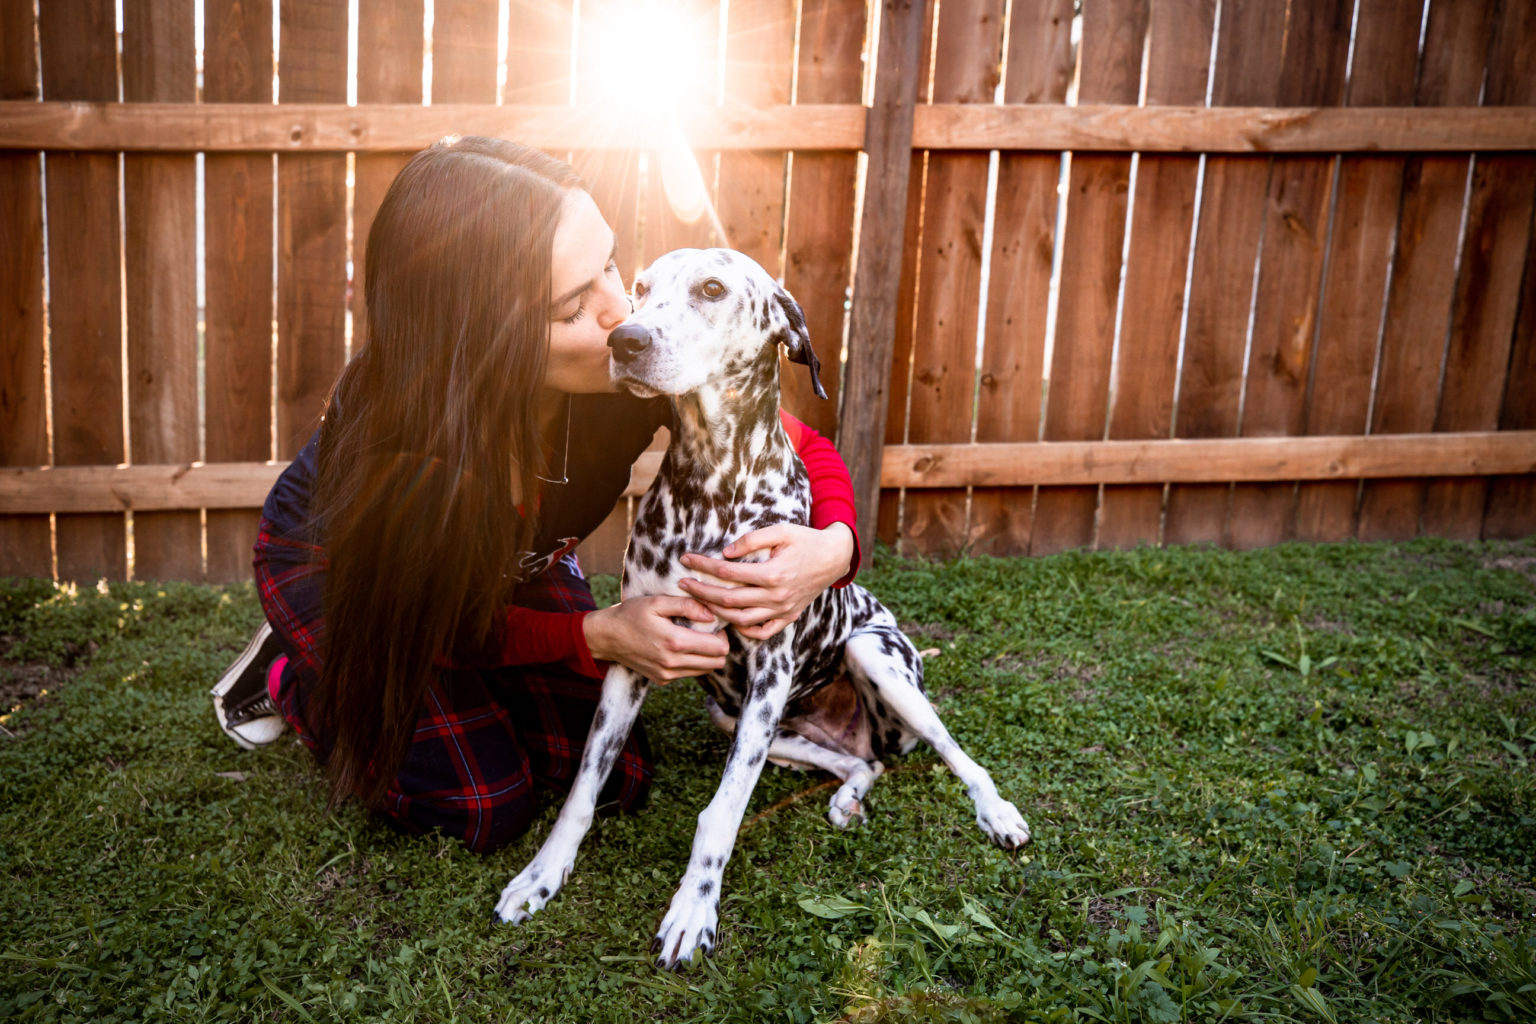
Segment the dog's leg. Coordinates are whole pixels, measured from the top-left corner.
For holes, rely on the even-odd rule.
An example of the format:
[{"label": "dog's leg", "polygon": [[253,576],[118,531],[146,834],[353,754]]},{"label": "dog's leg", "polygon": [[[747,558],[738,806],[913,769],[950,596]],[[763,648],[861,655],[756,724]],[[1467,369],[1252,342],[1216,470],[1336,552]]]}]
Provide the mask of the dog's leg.
[{"label": "dog's leg", "polygon": [[[854,755],[829,749],[806,738],[780,729],[768,749],[767,760],[785,767],[799,770],[816,769],[828,772],[845,783],[831,798],[827,817],[837,828],[845,828],[855,821],[864,821],[866,816],[861,803],[876,778],[885,770],[880,761],[866,761]],[[724,732],[734,733],[737,719],[731,717],[711,698],[706,702],[712,719]]]},{"label": "dog's leg", "polygon": [[745,667],[751,685],[741,711],[720,786],[712,800],[700,814],[688,866],[653,943],[661,966],[670,969],[693,959],[696,950],[711,951],[716,940],[721,882],[748,802],[762,770],[787,701],[792,675],[793,625],[771,640],[744,651]]},{"label": "dog's leg", "polygon": [[649,685],[646,679],[628,668],[615,663],[605,677],[598,706],[574,783],[549,836],[531,862],[504,888],[494,912],[503,922],[522,923],[544,906],[559,890],[569,876],[580,844],[591,825],[598,796],[628,736]]},{"label": "dog's leg", "polygon": [[867,684],[875,692],[884,709],[930,745],[966,787],[976,809],[978,824],[997,845],[1012,849],[1029,842],[1029,827],[1015,806],[1000,796],[989,774],[957,745],[916,682],[921,659],[908,638],[895,627],[867,630],[850,635],[846,647],[846,666],[857,681]]},{"label": "dog's leg", "polygon": [[853,755],[830,750],[802,736],[781,733],[770,747],[768,757],[776,762],[789,762],[806,765],[825,771],[844,781],[830,800],[827,816],[832,825],[842,829],[867,818],[861,803],[874,781],[885,769],[880,761],[867,762]]}]

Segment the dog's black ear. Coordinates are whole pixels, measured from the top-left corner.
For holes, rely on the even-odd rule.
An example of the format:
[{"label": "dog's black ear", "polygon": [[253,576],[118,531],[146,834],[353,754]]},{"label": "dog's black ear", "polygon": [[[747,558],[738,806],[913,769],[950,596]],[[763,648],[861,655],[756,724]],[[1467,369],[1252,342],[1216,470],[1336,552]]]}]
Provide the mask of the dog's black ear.
[{"label": "dog's black ear", "polygon": [[806,322],[802,311],[795,299],[785,290],[780,288],[775,297],[786,321],[779,340],[785,345],[787,357],[792,361],[807,366],[815,394],[824,400],[828,397],[819,377],[820,362],[812,347]]}]

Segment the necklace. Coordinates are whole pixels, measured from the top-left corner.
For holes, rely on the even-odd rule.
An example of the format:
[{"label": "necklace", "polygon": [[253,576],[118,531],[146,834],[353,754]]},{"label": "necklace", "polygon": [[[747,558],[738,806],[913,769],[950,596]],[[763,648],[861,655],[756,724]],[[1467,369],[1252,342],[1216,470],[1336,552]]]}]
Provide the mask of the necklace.
[{"label": "necklace", "polygon": [[555,479],[536,474],[537,479],[547,483],[558,485],[568,484],[569,446],[572,402],[571,395],[567,392],[566,397],[565,433],[562,448],[562,469],[560,479]]}]

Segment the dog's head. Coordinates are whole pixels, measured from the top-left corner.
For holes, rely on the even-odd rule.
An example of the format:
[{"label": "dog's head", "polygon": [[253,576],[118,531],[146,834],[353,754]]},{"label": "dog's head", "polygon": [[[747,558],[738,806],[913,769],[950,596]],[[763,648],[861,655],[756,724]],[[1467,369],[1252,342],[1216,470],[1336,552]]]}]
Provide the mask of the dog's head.
[{"label": "dog's head", "polygon": [[790,360],[807,366],[817,396],[827,397],[819,379],[819,361],[812,349],[804,317],[796,301],[758,263],[742,253],[724,249],[681,249],[660,256],[634,282],[635,312],[609,335],[611,378],[642,397],[662,394],[681,396],[712,385],[736,389],[770,379],[781,344]]}]

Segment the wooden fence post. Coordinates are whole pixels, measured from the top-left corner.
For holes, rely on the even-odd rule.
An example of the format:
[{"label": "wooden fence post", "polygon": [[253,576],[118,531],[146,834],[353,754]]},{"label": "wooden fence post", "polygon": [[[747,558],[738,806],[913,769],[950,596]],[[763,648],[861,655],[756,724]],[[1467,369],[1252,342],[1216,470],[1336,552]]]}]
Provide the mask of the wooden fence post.
[{"label": "wooden fence post", "polygon": [[882,4],[873,104],[866,114],[865,149],[868,156],[849,333],[849,356],[845,371],[843,408],[839,423],[838,448],[850,471],[859,512],[859,533],[869,547],[875,538],[895,320],[907,205],[915,93],[925,5],[921,0],[887,0]]}]

